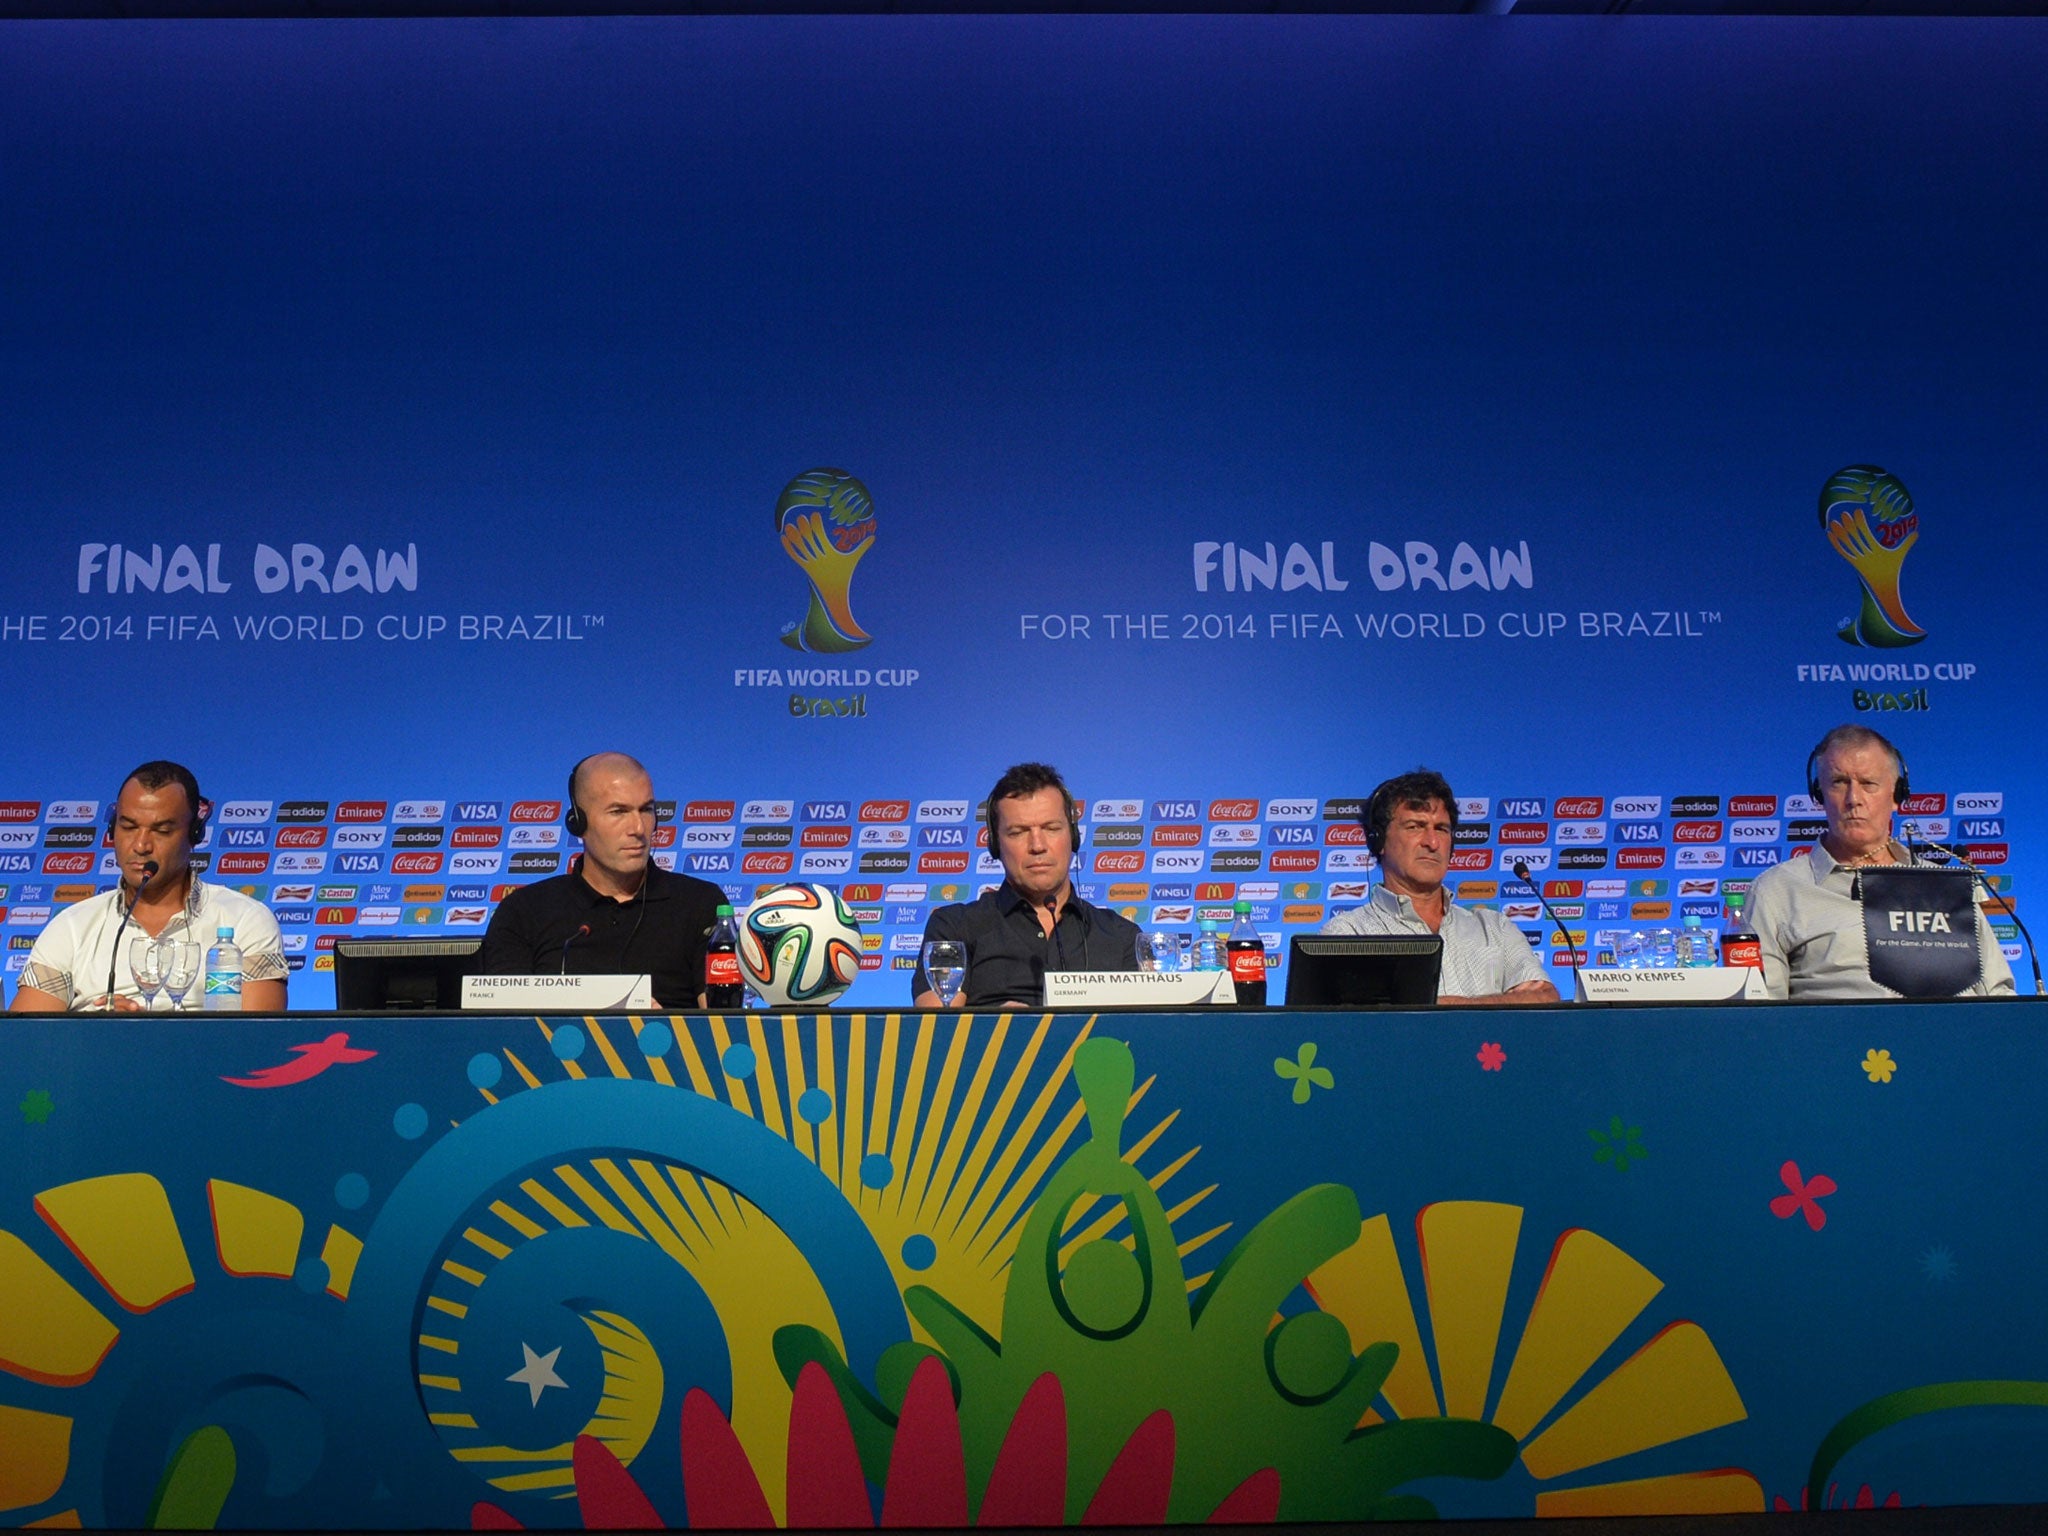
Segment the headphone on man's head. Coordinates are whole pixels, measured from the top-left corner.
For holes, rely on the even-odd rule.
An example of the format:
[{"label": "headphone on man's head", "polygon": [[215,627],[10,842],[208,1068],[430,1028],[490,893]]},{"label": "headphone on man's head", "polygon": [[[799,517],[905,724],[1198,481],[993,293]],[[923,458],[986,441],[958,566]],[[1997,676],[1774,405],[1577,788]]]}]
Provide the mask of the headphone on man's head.
[{"label": "headphone on man's head", "polygon": [[567,809],[564,816],[564,827],[570,835],[579,838],[583,837],[589,824],[587,815],[577,802],[576,795],[577,780],[581,767],[590,760],[591,753],[578,761],[572,768],[568,777]]},{"label": "headphone on man's head", "polygon": [[[1902,806],[1909,796],[1909,774],[1907,764],[1899,748],[1880,733],[1873,730],[1869,734],[1892,758],[1897,773],[1892,800],[1895,806]],[[1806,787],[1809,796],[1816,806],[1824,805],[1822,789],[1819,780],[1819,762],[1839,727],[1825,734],[1809,754],[1806,771]]]},{"label": "headphone on man's head", "polygon": [[1372,793],[1367,802],[1365,821],[1366,844],[1370,853],[1376,860],[1382,857],[1391,820],[1392,779],[1382,782]]}]

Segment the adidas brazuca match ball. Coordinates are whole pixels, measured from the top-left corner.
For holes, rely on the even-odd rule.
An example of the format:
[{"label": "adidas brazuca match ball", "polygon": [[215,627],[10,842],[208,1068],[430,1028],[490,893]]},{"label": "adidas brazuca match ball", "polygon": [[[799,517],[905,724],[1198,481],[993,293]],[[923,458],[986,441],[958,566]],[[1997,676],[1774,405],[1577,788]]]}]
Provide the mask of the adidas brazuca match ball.
[{"label": "adidas brazuca match ball", "polygon": [[739,961],[747,982],[769,1007],[807,1006],[829,1007],[859,975],[861,928],[836,891],[818,884],[793,883],[765,891],[744,914],[739,933]]}]

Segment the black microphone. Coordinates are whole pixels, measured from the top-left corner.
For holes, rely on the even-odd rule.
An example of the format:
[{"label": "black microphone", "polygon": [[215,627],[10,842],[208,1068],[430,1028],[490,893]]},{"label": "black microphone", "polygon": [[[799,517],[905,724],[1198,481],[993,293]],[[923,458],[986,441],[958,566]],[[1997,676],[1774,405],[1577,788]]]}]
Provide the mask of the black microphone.
[{"label": "black microphone", "polygon": [[587,937],[591,931],[590,925],[585,922],[566,938],[561,949],[560,964],[558,974],[566,975],[566,962],[569,949],[579,938]]},{"label": "black microphone", "polygon": [[106,993],[108,1007],[112,1006],[121,941],[132,915],[134,907],[148,883],[159,871],[160,866],[156,860],[144,860],[142,876],[123,914],[121,924],[117,927],[110,962]]},{"label": "black microphone", "polygon": [[1571,964],[1575,981],[1575,993],[1583,998],[1584,990],[1577,950],[1570,934],[1542,892],[1540,884],[1532,880],[1526,861],[1517,858],[1512,868],[1518,879],[1529,885],[1564,942],[1565,952]]},{"label": "black microphone", "polygon": [[[2015,904],[2009,894],[2002,899],[2002,905],[2025,939],[2037,996],[2048,995],[2043,985],[2043,975],[2035,944],[2023,921],[2018,916]],[[1983,885],[1987,896],[1994,902],[2001,902],[1999,894],[1993,890],[1984,872],[1959,851],[1945,844],[1923,839],[1921,845],[1947,857],[1965,869]],[[1909,855],[1913,847],[1913,840],[1919,830],[1917,824],[1909,821],[1902,824],[1902,830],[1906,833]]]}]

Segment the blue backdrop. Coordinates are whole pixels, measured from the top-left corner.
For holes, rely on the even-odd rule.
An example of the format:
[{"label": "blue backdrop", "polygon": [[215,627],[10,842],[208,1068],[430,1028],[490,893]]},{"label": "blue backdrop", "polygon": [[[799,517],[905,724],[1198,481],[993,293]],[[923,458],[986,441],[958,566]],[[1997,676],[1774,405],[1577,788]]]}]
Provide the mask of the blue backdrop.
[{"label": "blue backdrop", "polygon": [[[217,801],[250,803],[247,881],[286,908],[391,907],[424,929],[484,907],[510,874],[514,802],[555,799],[568,764],[593,747],[634,750],[678,804],[726,801],[737,893],[777,872],[741,867],[747,801],[788,801],[787,825],[861,828],[864,802],[907,800],[908,870],[812,863],[813,874],[926,886],[865,907],[884,948],[854,1001],[908,999],[890,965],[956,868],[921,869],[920,803],[978,799],[1006,763],[1047,757],[1092,801],[1137,800],[1143,869],[1086,868],[1100,895],[1137,908],[1198,879],[1254,882],[1275,936],[1362,871],[1281,859],[1272,799],[1309,798],[1320,837],[1337,802],[1420,760],[1443,769],[1492,831],[1516,817],[1620,853],[1611,800],[1647,800],[1675,862],[1674,798],[1714,798],[1711,881],[1738,877],[1730,799],[1778,797],[1765,845],[1789,854],[1804,750],[1827,724],[1860,717],[1896,736],[1953,836],[2017,873],[2042,790],[2029,663],[2043,641],[2034,463],[2044,408],[2047,34],[1988,22],[1250,17],[791,18],[9,26],[0,59],[0,498],[10,533],[0,617],[13,720],[0,751],[10,959],[91,873],[50,865],[48,832],[147,755],[185,758]],[[280,808],[439,801],[421,824],[500,826],[505,865],[399,869],[388,838],[368,875],[276,848]],[[874,538],[841,591],[862,645],[834,654],[794,649],[813,589],[776,531],[783,487],[828,466],[869,493]],[[1911,490],[1915,536],[1890,586],[1915,644],[1844,644],[1865,589],[1820,524],[1820,488],[1848,465],[1879,465]],[[1257,872],[1218,864],[1216,800],[1259,801]],[[332,996],[308,943],[295,1005]],[[1190,824],[1200,856],[1157,862]]]}]

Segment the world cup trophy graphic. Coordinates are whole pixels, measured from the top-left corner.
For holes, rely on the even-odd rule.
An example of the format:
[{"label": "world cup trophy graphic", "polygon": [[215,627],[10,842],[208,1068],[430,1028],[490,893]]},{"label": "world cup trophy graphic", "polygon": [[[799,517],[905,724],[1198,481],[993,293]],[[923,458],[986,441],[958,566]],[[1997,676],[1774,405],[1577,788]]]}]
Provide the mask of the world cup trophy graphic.
[{"label": "world cup trophy graphic", "polygon": [[775,506],[775,526],[785,551],[807,577],[812,591],[804,620],[785,626],[781,639],[792,648],[809,652],[840,653],[865,647],[873,638],[856,623],[850,607],[850,587],[857,564],[874,544],[876,520],[872,499],[863,483],[840,469],[822,468],[801,473],[784,488]]},{"label": "world cup trophy graphic", "polygon": [[1927,637],[1904,610],[1900,585],[1901,566],[1919,537],[1918,520],[1910,494],[1896,475],[1874,465],[1852,465],[1837,471],[1826,483],[1819,496],[1819,520],[1834,548],[1857,574],[1864,592],[1859,613],[1838,625],[1838,637],[1850,644],[1882,648],[1910,647]]}]

